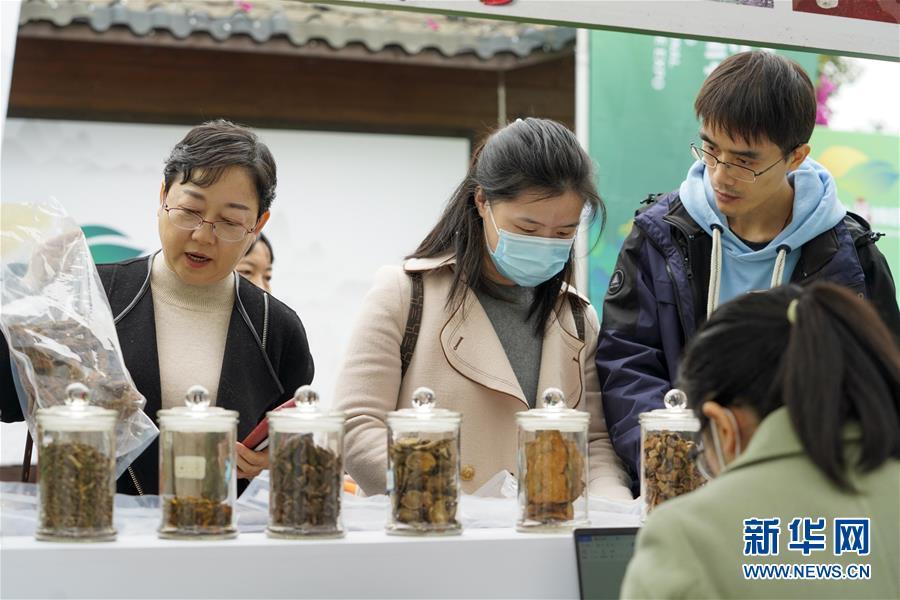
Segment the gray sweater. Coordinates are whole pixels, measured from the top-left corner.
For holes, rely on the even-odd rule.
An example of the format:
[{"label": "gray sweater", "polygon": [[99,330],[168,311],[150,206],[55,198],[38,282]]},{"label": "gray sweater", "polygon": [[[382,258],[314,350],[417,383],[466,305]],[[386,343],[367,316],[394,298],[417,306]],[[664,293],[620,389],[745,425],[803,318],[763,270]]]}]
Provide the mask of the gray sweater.
[{"label": "gray sweater", "polygon": [[537,389],[541,363],[543,340],[543,334],[536,334],[534,330],[537,314],[528,319],[528,313],[534,297],[534,288],[495,285],[491,287],[491,293],[483,289],[475,290],[476,296],[490,319],[530,408],[536,407]]}]

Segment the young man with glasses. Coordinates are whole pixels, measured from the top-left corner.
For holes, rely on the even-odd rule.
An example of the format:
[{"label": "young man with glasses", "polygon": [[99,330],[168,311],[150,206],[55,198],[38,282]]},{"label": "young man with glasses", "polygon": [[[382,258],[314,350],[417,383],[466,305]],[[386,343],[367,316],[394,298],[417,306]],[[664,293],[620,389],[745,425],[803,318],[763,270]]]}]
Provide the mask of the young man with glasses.
[{"label": "young man with glasses", "polygon": [[[291,397],[296,388],[312,381],[314,369],[303,325],[294,311],[233,271],[270,217],[269,208],[275,196],[276,164],[268,149],[251,130],[220,120],[194,127],[173,149],[164,167],[157,214],[161,250],[149,256],[97,267],[111,306],[126,365],[139,391],[146,397],[145,412],[155,420],[158,409],[183,405],[186,390],[197,383],[208,389],[212,404],[239,411],[238,439],[243,439],[268,411]],[[158,450],[155,441],[117,482],[119,493],[156,494],[158,483]],[[3,392],[2,420],[23,420],[9,372],[8,347],[3,339],[0,360],[0,382]],[[267,454],[238,445],[238,477],[250,478],[267,466]]]},{"label": "young man with glasses", "polygon": [[684,346],[717,306],[745,293],[793,282],[805,285],[819,279],[841,284],[870,300],[899,340],[900,322],[893,279],[885,259],[875,246],[878,237],[863,219],[846,211],[838,199],[835,181],[821,165],[808,158],[816,111],[814,87],[798,63],[772,53],[756,51],[734,55],[721,63],[704,82],[694,104],[701,124],[698,141],[688,148],[695,160],[679,189],[656,198],[635,216],[634,225],[620,252],[603,307],[603,323],[596,358],[607,425],[614,447],[636,482],[639,463],[639,413],[662,407],[663,396],[672,386]]}]

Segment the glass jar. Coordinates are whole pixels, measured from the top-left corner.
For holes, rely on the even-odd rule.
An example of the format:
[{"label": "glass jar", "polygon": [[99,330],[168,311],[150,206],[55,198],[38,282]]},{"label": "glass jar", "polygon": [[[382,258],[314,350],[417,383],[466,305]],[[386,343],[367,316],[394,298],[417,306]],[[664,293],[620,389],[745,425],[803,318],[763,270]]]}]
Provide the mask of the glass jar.
[{"label": "glass jar", "polygon": [[700,422],[692,410],[687,409],[687,397],[681,390],[672,389],[664,397],[665,408],[642,413],[639,417],[641,432],[641,455],[640,478],[643,517],[664,501],[694,490],[705,482],[696,464],[696,450],[700,433]]},{"label": "glass jar", "polygon": [[162,507],[162,522],[158,532],[161,538],[229,538],[237,535],[236,520],[233,509],[236,496],[236,448],[238,415],[236,411],[211,406],[208,391],[201,386],[192,386],[187,392],[184,406],[158,411],[160,430],[160,500]]},{"label": "glass jar", "polygon": [[516,415],[518,427],[518,449],[517,456],[519,517],[516,528],[521,531],[553,531],[566,530],[589,522],[587,509],[588,441],[589,413],[567,408],[563,392],[555,388],[548,388],[542,395],[542,407],[520,412]]},{"label": "glass jar", "polygon": [[37,409],[36,414],[40,474],[39,483],[39,520],[36,536],[37,540],[93,542],[114,540],[116,533],[113,523],[113,509],[115,490],[115,439],[116,411],[89,405],[89,389],[79,382],[67,386],[65,405]]},{"label": "glass jar", "polygon": [[339,537],[343,535],[340,513],[343,472],[342,450],[345,416],[344,412],[325,412],[320,409],[318,394],[309,386],[302,386],[295,393],[295,407],[268,413],[269,426],[270,480],[268,534],[273,537],[291,538],[312,536],[323,537]]},{"label": "glass jar", "polygon": [[387,489],[391,504],[391,513],[386,529],[389,534],[453,535],[462,532],[456,516],[459,499],[460,440],[459,435],[461,416],[458,412],[435,408],[435,396],[432,390],[423,387],[415,390],[412,399],[412,407],[391,412],[387,414],[388,439]]}]

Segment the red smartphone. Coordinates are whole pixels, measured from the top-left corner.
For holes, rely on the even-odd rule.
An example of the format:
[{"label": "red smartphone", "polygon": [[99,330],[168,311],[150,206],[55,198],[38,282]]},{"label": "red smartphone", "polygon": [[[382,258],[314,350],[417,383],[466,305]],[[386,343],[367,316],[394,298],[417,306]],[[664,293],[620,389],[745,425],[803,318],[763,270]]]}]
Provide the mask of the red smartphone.
[{"label": "red smartphone", "polygon": [[[264,418],[244,439],[241,443],[245,446],[255,451],[261,451],[268,447],[269,442],[268,435],[268,418]],[[295,400],[291,398],[273,410],[277,411],[295,406]]]}]

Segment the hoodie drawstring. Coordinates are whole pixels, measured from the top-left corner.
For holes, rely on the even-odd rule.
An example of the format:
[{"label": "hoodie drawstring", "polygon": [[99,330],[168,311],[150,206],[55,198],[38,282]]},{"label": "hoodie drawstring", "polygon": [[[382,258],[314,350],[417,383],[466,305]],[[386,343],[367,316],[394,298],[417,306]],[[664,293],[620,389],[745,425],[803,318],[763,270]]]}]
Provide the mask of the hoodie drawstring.
[{"label": "hoodie drawstring", "polygon": [[770,285],[770,289],[782,285],[787,254],[790,252],[790,248],[786,245],[780,245],[777,250],[777,254],[771,282]]},{"label": "hoodie drawstring", "polygon": [[[719,224],[711,225],[712,233],[712,247],[710,259],[710,278],[707,301],[707,317],[708,319],[718,306],[720,294],[722,263],[722,229]],[[779,286],[783,283],[783,279],[787,256],[792,249],[788,246],[783,244],[778,247],[770,286],[772,288]]]},{"label": "hoodie drawstring", "polygon": [[710,260],[710,277],[707,302],[707,318],[709,318],[718,305],[720,293],[722,253],[722,243],[721,239],[722,231],[722,227],[717,224],[711,225],[712,233],[712,248]]}]

